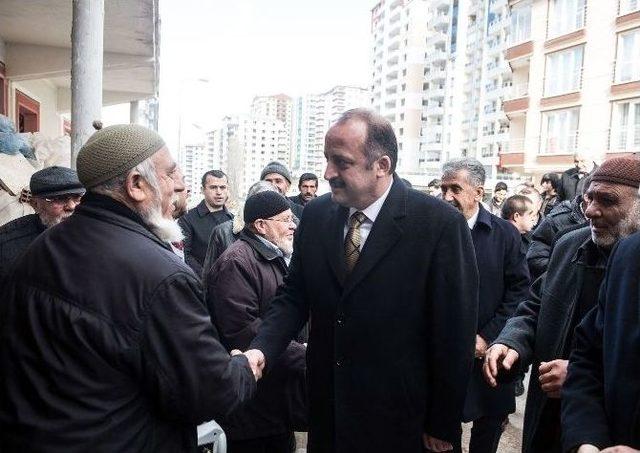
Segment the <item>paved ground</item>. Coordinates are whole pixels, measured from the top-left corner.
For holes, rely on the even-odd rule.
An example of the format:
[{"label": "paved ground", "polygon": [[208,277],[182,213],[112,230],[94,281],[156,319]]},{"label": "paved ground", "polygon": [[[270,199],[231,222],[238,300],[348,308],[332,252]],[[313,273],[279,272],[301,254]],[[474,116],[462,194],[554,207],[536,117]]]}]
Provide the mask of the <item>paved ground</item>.
[{"label": "paved ground", "polygon": [[[517,408],[515,413],[510,415],[508,424],[501,438],[498,453],[519,453],[521,450],[521,442],[524,408],[526,400],[526,393],[522,396],[517,398],[516,401]],[[296,433],[296,436],[298,448],[295,453],[306,453],[306,433]],[[463,425],[463,445],[468,445],[468,440],[470,425]],[[468,448],[463,448],[464,453],[468,452]],[[528,374],[525,381],[527,385],[529,376]]]}]

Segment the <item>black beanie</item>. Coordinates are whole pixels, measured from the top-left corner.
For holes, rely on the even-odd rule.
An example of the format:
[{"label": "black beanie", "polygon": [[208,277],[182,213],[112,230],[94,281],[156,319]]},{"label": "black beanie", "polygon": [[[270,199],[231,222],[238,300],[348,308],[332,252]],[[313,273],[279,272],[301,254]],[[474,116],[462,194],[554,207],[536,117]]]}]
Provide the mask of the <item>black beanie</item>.
[{"label": "black beanie", "polygon": [[277,192],[271,191],[267,191],[254,194],[246,200],[244,207],[244,220],[247,225],[258,219],[266,219],[290,209],[287,199]]}]

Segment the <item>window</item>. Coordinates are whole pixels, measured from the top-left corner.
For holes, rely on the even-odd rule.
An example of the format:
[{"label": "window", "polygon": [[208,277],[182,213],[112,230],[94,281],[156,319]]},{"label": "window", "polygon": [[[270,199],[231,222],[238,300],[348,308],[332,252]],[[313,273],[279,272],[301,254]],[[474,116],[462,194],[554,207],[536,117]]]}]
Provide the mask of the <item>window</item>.
[{"label": "window", "polygon": [[619,152],[637,152],[640,148],[640,99],[633,100],[615,103],[613,105],[610,135],[610,151]]},{"label": "window", "polygon": [[618,44],[616,60],[615,79],[615,83],[622,83],[640,80],[640,29],[636,29],[624,33],[620,33],[618,39]]},{"label": "window", "polygon": [[623,15],[636,11],[640,8],[640,0],[620,0],[619,7],[619,15]]},{"label": "window", "polygon": [[530,4],[512,8],[511,17],[509,43],[511,46],[531,40],[531,4]]},{"label": "window", "polygon": [[579,91],[581,86],[583,56],[584,46],[578,46],[569,49],[547,55],[545,81],[544,96],[554,96]]},{"label": "window", "polygon": [[550,0],[549,7],[548,36],[550,38],[566,34],[584,27],[585,23],[585,8],[586,0]]},{"label": "window", "polygon": [[566,154],[571,154],[577,151],[578,134],[579,112],[578,108],[544,112],[542,116],[542,132],[540,154],[551,154],[555,153]]}]

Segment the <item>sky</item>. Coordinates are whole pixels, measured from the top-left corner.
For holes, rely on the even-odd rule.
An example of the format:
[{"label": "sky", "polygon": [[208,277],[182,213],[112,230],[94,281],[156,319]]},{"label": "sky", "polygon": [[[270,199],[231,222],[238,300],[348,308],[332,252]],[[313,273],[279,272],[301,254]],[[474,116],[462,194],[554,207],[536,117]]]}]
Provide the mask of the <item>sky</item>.
[{"label": "sky", "polygon": [[254,96],[284,93],[292,96],[323,92],[338,84],[368,87],[370,74],[370,12],[375,0],[173,0],[162,0],[160,4],[161,27],[160,76],[160,116],[159,131],[173,150],[177,150],[178,129],[182,130],[183,143],[197,140],[206,131],[216,126],[223,116],[247,112]]}]

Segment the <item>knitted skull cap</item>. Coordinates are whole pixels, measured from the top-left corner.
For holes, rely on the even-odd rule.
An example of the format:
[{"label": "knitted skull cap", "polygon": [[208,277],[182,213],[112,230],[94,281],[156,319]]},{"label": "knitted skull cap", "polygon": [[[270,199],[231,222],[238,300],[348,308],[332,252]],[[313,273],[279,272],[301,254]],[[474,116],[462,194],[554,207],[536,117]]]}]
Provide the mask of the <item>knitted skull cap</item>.
[{"label": "knitted skull cap", "polygon": [[246,224],[250,224],[259,219],[268,219],[289,209],[291,209],[287,199],[278,192],[268,191],[257,193],[251,196],[246,200],[243,213]]},{"label": "knitted skull cap", "polygon": [[278,174],[282,176],[291,184],[291,176],[289,171],[286,166],[281,163],[276,161],[272,161],[265,166],[261,173],[260,178],[262,180],[268,175],[274,173]]},{"label": "knitted skull cap", "polygon": [[87,189],[94,187],[113,178],[124,174],[165,146],[165,142],[157,132],[139,125],[131,124],[121,124],[106,127],[94,133],[83,146],[78,154],[76,165],[79,179]]},{"label": "knitted skull cap", "polygon": [[626,185],[637,188],[640,187],[640,158],[633,156],[622,156],[608,159],[602,163],[602,165],[595,170],[591,177],[591,182],[606,182],[614,184]]}]

